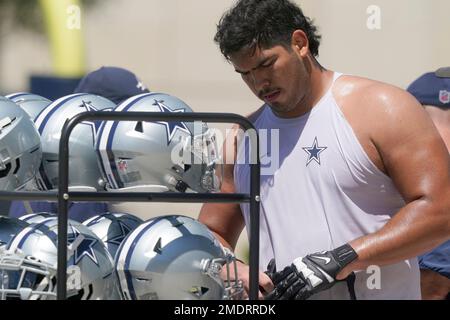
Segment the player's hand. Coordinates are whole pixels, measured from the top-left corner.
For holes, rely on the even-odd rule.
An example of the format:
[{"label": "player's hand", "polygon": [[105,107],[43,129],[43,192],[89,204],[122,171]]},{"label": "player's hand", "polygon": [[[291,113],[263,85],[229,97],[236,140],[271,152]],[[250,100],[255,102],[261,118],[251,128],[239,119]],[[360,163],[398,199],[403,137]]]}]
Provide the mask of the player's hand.
[{"label": "player's hand", "polygon": [[336,277],[339,272],[346,266],[357,258],[357,254],[350,245],[347,244],[334,250],[311,254],[304,257],[296,258],[291,265],[285,268],[281,271],[272,273],[268,272],[272,281],[275,286],[274,290],[264,297],[267,300],[276,300],[274,299],[287,300],[291,299],[300,300],[308,299],[312,295],[316,293],[330,288],[337,282]]},{"label": "player's hand", "polygon": [[[236,261],[237,269],[237,275],[238,279],[242,281],[243,286],[244,290],[243,294],[242,299],[248,299],[249,289],[249,266],[238,260]],[[274,287],[270,278],[266,273],[259,272],[259,286],[258,299],[262,300],[266,294],[272,291]],[[233,271],[231,267],[230,273],[231,271],[230,277],[235,280],[234,269]],[[224,267],[221,273],[225,273]],[[226,274],[221,275],[226,278]]]}]

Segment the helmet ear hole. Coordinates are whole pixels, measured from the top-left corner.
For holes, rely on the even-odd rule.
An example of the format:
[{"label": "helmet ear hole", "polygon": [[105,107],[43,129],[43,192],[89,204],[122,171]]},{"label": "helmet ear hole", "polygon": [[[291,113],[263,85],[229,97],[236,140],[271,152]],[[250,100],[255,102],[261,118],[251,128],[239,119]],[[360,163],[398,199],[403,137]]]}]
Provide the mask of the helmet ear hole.
[{"label": "helmet ear hole", "polygon": [[13,173],[13,174],[17,174],[18,170],[19,172],[20,166],[20,159],[18,158],[16,158],[16,167]]},{"label": "helmet ear hole", "polygon": [[137,123],[135,127],[135,131],[142,133],[144,132],[143,129],[143,123],[144,122],[141,121],[137,122]]},{"label": "helmet ear hole", "polygon": [[9,173],[11,169],[11,167],[12,167],[10,162],[9,162],[4,165],[5,167],[4,169],[0,170],[0,178],[6,177]]}]

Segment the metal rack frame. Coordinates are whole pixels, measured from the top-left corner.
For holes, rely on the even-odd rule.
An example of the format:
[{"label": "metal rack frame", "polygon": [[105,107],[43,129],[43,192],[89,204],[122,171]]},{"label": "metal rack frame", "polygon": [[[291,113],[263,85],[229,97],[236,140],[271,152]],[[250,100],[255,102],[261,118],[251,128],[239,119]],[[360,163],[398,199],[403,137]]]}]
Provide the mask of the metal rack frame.
[{"label": "metal rack frame", "polygon": [[[66,121],[62,129],[59,147],[59,176],[57,192],[0,192],[0,199],[11,200],[58,200],[58,206],[57,291],[57,300],[66,300],[67,278],[67,243],[68,201],[116,201],[120,200],[130,202],[175,202],[198,203],[206,202],[227,203],[250,203],[249,264],[249,300],[258,300],[259,234],[260,218],[259,220],[260,181],[259,136],[252,123],[247,119],[237,114],[225,113],[175,113],[171,114],[156,112],[106,112],[99,111],[95,112],[83,112]],[[250,163],[250,194],[194,193],[158,193],[136,192],[117,193],[101,192],[69,192],[68,188],[69,178],[69,138],[72,131],[77,124],[87,120],[94,121],[182,121],[190,122],[199,121],[214,123],[237,123],[246,130],[254,129],[257,135],[251,135],[251,150],[256,150],[256,163]]]}]

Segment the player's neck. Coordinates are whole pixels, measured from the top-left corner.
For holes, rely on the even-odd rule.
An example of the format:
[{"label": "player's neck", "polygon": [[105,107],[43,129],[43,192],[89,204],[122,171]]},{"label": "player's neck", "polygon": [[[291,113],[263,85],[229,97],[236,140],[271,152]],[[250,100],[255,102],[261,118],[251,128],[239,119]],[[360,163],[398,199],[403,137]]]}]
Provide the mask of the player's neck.
[{"label": "player's neck", "polygon": [[334,72],[320,68],[315,66],[312,70],[311,75],[311,91],[310,98],[307,102],[311,109],[316,105],[327,92],[330,88],[333,82]]}]

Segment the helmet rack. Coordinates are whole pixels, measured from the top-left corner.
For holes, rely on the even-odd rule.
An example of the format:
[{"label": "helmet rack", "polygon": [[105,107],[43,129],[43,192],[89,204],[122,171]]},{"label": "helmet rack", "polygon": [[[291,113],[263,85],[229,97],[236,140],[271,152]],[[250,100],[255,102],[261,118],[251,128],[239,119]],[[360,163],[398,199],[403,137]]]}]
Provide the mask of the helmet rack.
[{"label": "helmet rack", "polygon": [[[260,219],[259,215],[260,209],[259,205],[260,183],[259,137],[252,123],[247,119],[237,114],[225,113],[174,113],[170,114],[157,112],[107,112],[98,111],[80,113],[66,121],[62,129],[59,147],[59,168],[58,191],[34,192],[19,191],[15,192],[0,191],[0,200],[58,200],[58,233],[57,300],[65,300],[67,287],[67,236],[68,214],[68,201],[116,201],[120,200],[128,202],[174,202],[197,203],[209,202],[222,203],[250,203],[249,262],[249,299],[254,300],[258,299],[259,235]],[[69,148],[68,144],[70,135],[75,126],[81,122],[86,120],[95,121],[183,121],[189,122],[200,121],[215,123],[236,123],[246,130],[253,129],[257,135],[250,135],[251,150],[256,150],[256,163],[250,163],[250,194],[196,193],[164,193],[132,192],[115,193],[107,192],[68,192],[69,172]]]}]

